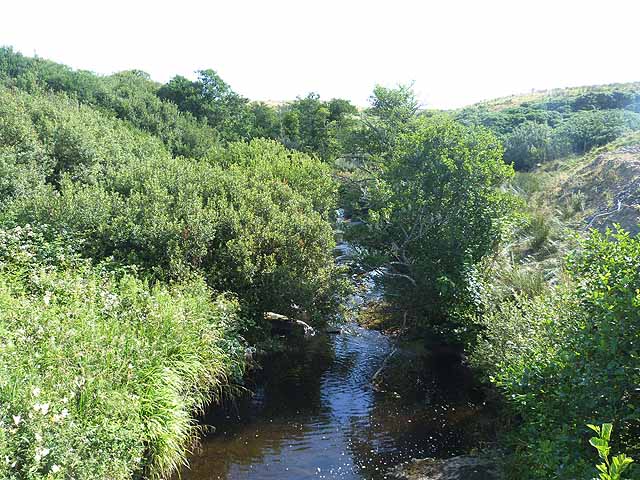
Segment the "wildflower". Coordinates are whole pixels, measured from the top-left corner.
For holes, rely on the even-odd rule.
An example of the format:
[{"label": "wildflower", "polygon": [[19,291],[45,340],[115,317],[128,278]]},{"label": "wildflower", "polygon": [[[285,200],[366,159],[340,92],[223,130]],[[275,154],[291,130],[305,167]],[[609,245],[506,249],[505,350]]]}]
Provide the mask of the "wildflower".
[{"label": "wildflower", "polygon": [[36,462],[38,462],[43,458],[47,456],[50,452],[50,449],[42,447],[36,447],[35,453],[35,457]]},{"label": "wildflower", "polygon": [[41,389],[37,387],[34,387],[32,390],[32,394],[34,397],[38,397],[40,395],[41,391]]},{"label": "wildflower", "polygon": [[38,412],[39,411],[42,415],[46,415],[48,412],[50,407],[49,403],[39,404],[41,403],[35,403],[33,407],[34,410]]},{"label": "wildflower", "polygon": [[68,410],[65,408],[58,414],[54,414],[52,418],[52,422],[57,423],[58,423],[64,420],[69,414]]},{"label": "wildflower", "polygon": [[43,439],[40,433],[36,433],[35,436],[36,441],[38,442],[42,442],[42,438]]},{"label": "wildflower", "polygon": [[61,469],[61,467],[59,465],[55,464],[51,466],[51,472],[55,474],[56,473],[58,473]]},{"label": "wildflower", "polygon": [[18,427],[22,420],[22,417],[19,415],[13,415],[13,420],[16,426]]}]

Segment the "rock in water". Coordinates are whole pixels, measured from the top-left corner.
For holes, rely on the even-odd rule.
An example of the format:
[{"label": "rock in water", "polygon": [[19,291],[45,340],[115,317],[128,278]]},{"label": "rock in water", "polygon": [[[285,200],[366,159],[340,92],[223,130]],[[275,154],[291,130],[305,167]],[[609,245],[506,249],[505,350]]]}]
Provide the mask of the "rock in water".
[{"label": "rock in water", "polygon": [[458,456],[446,460],[426,459],[415,459],[408,463],[400,465],[391,470],[389,477],[398,480],[496,480],[499,478],[496,466],[491,460],[482,457],[466,456]]},{"label": "rock in water", "polygon": [[272,322],[272,332],[278,334],[286,334],[284,335],[292,334],[294,335],[298,334],[306,337],[315,335],[315,330],[305,322],[301,320],[291,319],[287,316],[271,312],[265,312],[264,315],[265,320]]}]

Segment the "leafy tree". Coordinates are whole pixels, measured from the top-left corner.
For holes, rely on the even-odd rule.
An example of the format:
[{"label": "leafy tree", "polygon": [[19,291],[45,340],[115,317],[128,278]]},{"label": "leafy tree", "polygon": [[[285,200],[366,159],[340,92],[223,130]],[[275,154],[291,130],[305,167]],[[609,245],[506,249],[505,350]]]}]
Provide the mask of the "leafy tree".
[{"label": "leafy tree", "polygon": [[181,111],[188,112],[200,119],[205,120],[212,127],[218,131],[224,140],[229,141],[249,138],[250,129],[248,100],[234,92],[231,88],[215,71],[210,69],[198,71],[198,80],[192,81],[180,76],[176,76],[158,90],[158,97],[175,103]]},{"label": "leafy tree", "polygon": [[595,147],[604,145],[612,141],[624,133],[625,129],[625,121],[624,117],[620,111],[612,110],[601,111],[599,110],[592,110],[590,111],[580,111],[570,117],[560,128],[560,134],[566,138],[572,144],[574,152],[578,154],[584,153]]},{"label": "leafy tree", "polygon": [[[446,335],[457,336],[454,330],[460,319],[456,314],[472,309],[477,301],[475,270],[481,260],[493,250],[501,236],[501,227],[511,205],[508,197],[498,191],[498,187],[512,174],[512,168],[502,162],[502,149],[496,138],[485,130],[469,129],[444,116],[413,119],[408,133],[399,133],[394,140],[396,148],[380,162],[370,169],[371,175],[366,181],[361,200],[363,225],[352,230],[353,236],[366,253],[365,260],[373,268],[382,268],[386,298],[402,310],[407,311],[418,326]],[[397,110],[394,106],[390,111],[392,135],[408,129],[397,120]]]},{"label": "leafy tree", "polygon": [[291,148],[309,153],[317,153],[321,158],[328,159],[330,152],[329,122],[331,113],[325,102],[321,101],[319,95],[315,93],[310,93],[305,98],[300,98],[286,105],[283,120],[284,128],[283,142]]},{"label": "leafy tree", "polygon": [[415,123],[414,121],[420,105],[411,87],[406,85],[402,85],[396,88],[387,88],[377,84],[369,100],[371,106],[365,112],[364,120],[366,127],[364,131],[366,148],[369,152],[380,155],[393,152],[401,135],[408,132]]},{"label": "leafy tree", "polygon": [[281,126],[278,111],[274,108],[262,102],[254,102],[250,104],[252,130],[250,134],[251,138],[262,138],[279,139],[281,132]]}]

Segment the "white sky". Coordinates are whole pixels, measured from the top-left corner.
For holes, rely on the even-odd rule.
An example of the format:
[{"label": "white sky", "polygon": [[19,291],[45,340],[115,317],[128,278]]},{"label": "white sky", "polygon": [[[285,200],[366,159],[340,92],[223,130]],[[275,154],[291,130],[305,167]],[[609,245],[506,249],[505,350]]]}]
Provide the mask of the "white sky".
[{"label": "white sky", "polygon": [[536,89],[640,80],[640,0],[438,0],[242,0],[226,1],[56,0],[0,0],[0,45],[10,45],[27,55],[36,54],[78,68],[104,73],[136,68],[149,72],[154,79],[163,82],[178,74],[193,78],[193,71],[212,67],[238,92],[254,100],[286,100],[315,90],[324,98],[343,97],[363,106],[376,83],[389,86],[413,81],[424,106],[436,108],[454,107],[490,98]]}]

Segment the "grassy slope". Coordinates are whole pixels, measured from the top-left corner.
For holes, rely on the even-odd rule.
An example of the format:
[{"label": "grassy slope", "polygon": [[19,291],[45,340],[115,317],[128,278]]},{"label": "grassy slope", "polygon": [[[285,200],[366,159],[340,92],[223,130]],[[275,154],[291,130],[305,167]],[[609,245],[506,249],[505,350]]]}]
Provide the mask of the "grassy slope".
[{"label": "grassy slope", "polygon": [[519,173],[513,184],[530,206],[548,210],[574,230],[583,231],[591,227],[603,230],[617,223],[634,233],[638,232],[640,200],[640,133],[636,132],[627,135],[582,156],[565,158],[544,164],[531,172]]},{"label": "grassy slope", "polygon": [[636,92],[640,90],[640,82],[631,82],[629,83],[618,83],[606,85],[599,85],[539,90],[524,94],[517,94],[479,102],[465,108],[484,108],[491,111],[498,111],[513,107],[517,107],[529,103],[543,103],[552,100],[568,100],[587,93],[604,93],[613,90],[628,92]]}]

